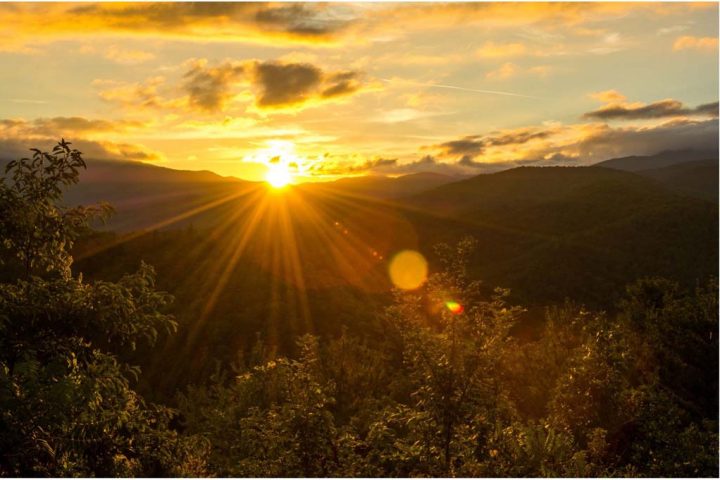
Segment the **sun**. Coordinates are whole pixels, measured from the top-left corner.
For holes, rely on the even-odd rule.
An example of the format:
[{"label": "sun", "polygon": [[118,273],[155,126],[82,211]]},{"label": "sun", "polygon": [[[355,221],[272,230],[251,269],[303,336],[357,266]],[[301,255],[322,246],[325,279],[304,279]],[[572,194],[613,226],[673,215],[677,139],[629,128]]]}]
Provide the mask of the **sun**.
[{"label": "sun", "polygon": [[275,165],[270,165],[267,172],[265,176],[265,180],[274,188],[282,188],[293,182],[292,181],[292,176],[289,170],[286,165],[279,164]]}]

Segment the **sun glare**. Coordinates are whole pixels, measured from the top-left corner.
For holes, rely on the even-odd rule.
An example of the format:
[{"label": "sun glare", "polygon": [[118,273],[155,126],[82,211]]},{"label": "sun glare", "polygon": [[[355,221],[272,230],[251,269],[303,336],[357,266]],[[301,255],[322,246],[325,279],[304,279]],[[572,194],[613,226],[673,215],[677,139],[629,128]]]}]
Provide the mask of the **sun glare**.
[{"label": "sun glare", "polygon": [[293,182],[292,181],[292,176],[288,169],[283,165],[273,165],[268,168],[265,178],[268,184],[275,188],[282,188]]},{"label": "sun glare", "polygon": [[276,189],[280,189],[294,182],[294,174],[302,173],[304,161],[296,154],[294,142],[282,140],[270,140],[266,142],[266,148],[260,149],[251,157],[251,161],[263,164],[267,167],[267,171],[265,175],[265,179],[268,184]]}]

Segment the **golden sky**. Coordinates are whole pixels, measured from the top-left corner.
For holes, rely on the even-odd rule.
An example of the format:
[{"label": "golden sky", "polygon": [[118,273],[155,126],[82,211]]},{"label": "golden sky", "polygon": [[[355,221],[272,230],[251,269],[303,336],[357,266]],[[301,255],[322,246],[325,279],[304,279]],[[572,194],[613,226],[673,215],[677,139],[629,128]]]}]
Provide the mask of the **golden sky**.
[{"label": "golden sky", "polygon": [[111,3],[1,3],[0,8],[0,145],[4,156],[22,155],[30,146],[48,146],[62,135],[81,149],[86,157],[143,161],[178,169],[207,170],[257,181],[278,163],[290,170],[297,181],[374,173],[393,175],[423,171],[470,175],[512,165],[584,165],[616,156],[685,148],[717,148],[718,4],[658,3],[521,3]]}]

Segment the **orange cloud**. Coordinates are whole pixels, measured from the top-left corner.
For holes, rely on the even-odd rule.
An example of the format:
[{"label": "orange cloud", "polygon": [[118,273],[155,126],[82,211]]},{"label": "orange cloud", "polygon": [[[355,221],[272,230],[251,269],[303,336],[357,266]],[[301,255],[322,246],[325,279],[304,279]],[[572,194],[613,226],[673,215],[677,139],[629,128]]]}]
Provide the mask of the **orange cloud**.
[{"label": "orange cloud", "polygon": [[590,97],[599,101],[606,103],[620,103],[626,101],[627,99],[626,97],[616,90],[607,90],[605,91],[595,92],[590,94]]},{"label": "orange cloud", "polygon": [[341,4],[282,4],[231,2],[183,2],[113,3],[33,3],[0,4],[0,19],[4,30],[0,36],[4,50],[23,51],[29,43],[34,45],[56,40],[103,35],[132,35],[183,38],[191,37],[202,41],[240,41],[273,44],[321,44],[334,42],[355,20],[352,7]]},{"label": "orange cloud", "polygon": [[673,45],[673,51],[688,50],[715,51],[718,47],[718,38],[712,37],[705,37],[683,36],[676,39]]}]

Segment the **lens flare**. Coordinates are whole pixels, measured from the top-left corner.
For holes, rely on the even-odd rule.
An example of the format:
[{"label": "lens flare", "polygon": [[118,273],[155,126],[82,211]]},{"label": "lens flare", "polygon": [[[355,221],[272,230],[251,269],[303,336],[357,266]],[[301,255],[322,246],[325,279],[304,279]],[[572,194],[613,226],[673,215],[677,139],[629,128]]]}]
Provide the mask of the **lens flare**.
[{"label": "lens flare", "polygon": [[455,314],[459,314],[463,313],[464,309],[464,306],[457,302],[453,301],[446,301],[445,305],[451,313]]},{"label": "lens flare", "polygon": [[396,254],[391,261],[389,267],[389,273],[391,281],[396,287],[406,290],[413,290],[419,287],[426,281],[428,267],[427,262],[422,254],[413,250],[405,250]]}]

